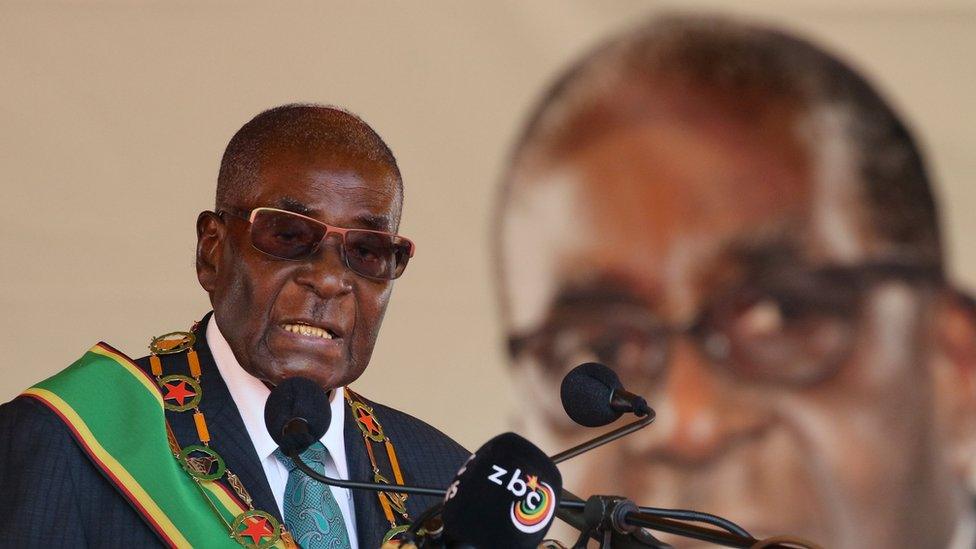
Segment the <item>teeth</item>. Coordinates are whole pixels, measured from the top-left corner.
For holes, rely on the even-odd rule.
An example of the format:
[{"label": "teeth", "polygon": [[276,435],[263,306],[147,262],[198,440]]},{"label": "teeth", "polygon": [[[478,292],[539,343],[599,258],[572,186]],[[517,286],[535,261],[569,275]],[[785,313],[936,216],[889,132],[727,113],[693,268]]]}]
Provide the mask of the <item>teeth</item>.
[{"label": "teeth", "polygon": [[302,324],[284,324],[283,328],[287,331],[307,336],[319,337],[325,339],[333,339],[332,334],[327,330],[313,326]]}]

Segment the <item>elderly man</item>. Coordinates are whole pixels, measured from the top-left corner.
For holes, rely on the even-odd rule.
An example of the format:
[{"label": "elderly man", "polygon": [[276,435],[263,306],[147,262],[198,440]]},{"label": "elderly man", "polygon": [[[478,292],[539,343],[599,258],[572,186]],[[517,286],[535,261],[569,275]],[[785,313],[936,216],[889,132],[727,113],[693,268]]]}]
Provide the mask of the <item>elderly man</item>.
[{"label": "elderly man", "polygon": [[557,80],[533,113],[515,149],[504,182],[497,236],[503,314],[519,388],[536,413],[525,413],[523,431],[556,450],[590,435],[561,414],[556,398],[560,378],[574,365],[594,359],[615,368],[628,390],[645,395],[658,412],[658,423],[640,433],[566,464],[567,486],[578,493],[624,494],[645,505],[699,509],[736,520],[756,535],[796,534],[833,548],[971,548],[976,540],[972,503],[966,485],[976,441],[976,402],[973,383],[976,335],[968,301],[945,284],[937,214],[918,148],[897,115],[860,75],[817,47],[781,32],[717,18],[675,16],[654,20],[612,39],[583,58]]},{"label": "elderly man", "polygon": [[399,411],[367,401],[347,388],[367,367],[393,287],[413,252],[413,243],[397,234],[402,204],[402,182],[395,158],[383,140],[362,120],[341,110],[315,105],[288,105],[263,112],[238,130],[226,149],[218,176],[215,211],[201,212],[197,222],[196,274],[214,309],[189,331],[154,338],[148,357],[132,362],[106,344],[98,344],[73,366],[0,407],[0,538],[5,546],[226,546],[377,547],[436,501],[428,498],[330,488],[312,481],[279,451],[264,426],[263,407],[271,387],[293,376],[306,376],[330,392],[332,421],[326,434],[302,455],[315,469],[333,476],[380,482],[446,486],[469,453],[436,429]]}]

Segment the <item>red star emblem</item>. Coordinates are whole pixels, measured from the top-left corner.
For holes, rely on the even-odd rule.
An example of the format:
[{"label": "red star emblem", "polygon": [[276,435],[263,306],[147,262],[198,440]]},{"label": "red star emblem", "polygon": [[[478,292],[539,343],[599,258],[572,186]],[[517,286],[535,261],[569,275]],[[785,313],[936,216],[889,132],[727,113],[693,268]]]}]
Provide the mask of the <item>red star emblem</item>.
[{"label": "red star emblem", "polygon": [[182,380],[174,384],[164,383],[164,387],[168,390],[163,400],[176,400],[180,406],[184,405],[187,398],[196,396],[196,393],[186,387],[186,381]]},{"label": "red star emblem", "polygon": [[374,434],[378,433],[378,428],[376,424],[372,415],[368,413],[365,409],[360,408],[358,411],[358,419],[367,429],[369,433]]},{"label": "red star emblem", "polygon": [[527,478],[528,480],[526,484],[528,488],[534,491],[538,489],[538,476],[529,475]]},{"label": "red star emblem", "polygon": [[246,529],[239,532],[240,537],[250,537],[253,544],[258,545],[261,539],[273,536],[270,526],[265,518],[260,517],[250,518]]}]

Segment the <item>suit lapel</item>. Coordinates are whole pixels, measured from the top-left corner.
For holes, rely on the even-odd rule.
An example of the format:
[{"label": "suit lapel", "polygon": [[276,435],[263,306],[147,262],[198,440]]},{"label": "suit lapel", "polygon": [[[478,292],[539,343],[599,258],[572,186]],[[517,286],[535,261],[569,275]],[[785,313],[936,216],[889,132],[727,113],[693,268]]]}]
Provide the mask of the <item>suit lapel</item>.
[{"label": "suit lapel", "polygon": [[[206,328],[212,312],[199,323],[194,347],[199,357],[201,368],[201,384],[203,395],[199,408],[204,414],[211,437],[211,445],[224,460],[228,469],[238,475],[252,498],[254,507],[267,512],[281,520],[280,513],[261,463],[239,412],[217,368],[206,340]],[[167,412],[167,417],[181,446],[200,444],[192,418],[192,412]],[[187,374],[186,354],[181,354],[163,356],[166,373]]]}]

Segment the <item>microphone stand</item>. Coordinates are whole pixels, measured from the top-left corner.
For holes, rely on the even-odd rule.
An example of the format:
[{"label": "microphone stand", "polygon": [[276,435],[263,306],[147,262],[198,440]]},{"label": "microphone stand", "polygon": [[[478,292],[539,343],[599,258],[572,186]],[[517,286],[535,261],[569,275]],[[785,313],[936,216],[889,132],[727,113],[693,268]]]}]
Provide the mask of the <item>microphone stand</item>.
[{"label": "microphone stand", "polygon": [[551,456],[552,461],[557,464],[604,445],[644,428],[654,421],[655,417],[655,412],[651,409],[649,414],[635,421],[583,443]]},{"label": "microphone stand", "polygon": [[[585,502],[570,492],[564,489],[560,497],[560,504],[556,511],[556,516],[581,533],[581,539],[591,538],[602,543],[603,538],[589,522],[583,512]],[[659,546],[642,538],[639,530],[630,535],[622,535],[615,537],[613,547],[617,549],[645,549],[649,547],[655,549]]]},{"label": "microphone stand", "polygon": [[[624,536],[631,534],[636,536],[641,528],[645,528],[708,542],[726,547],[749,548],[756,546],[761,541],[749,535],[744,535],[691,524],[643,512],[631,501],[621,497],[596,495],[589,498],[586,502],[574,501],[565,502],[565,507],[581,510],[585,523],[579,540],[574,548],[585,548],[585,543],[588,538],[601,539],[601,548],[621,548],[633,546],[632,540]],[[650,536],[646,536],[644,540],[645,546],[664,548],[671,547]],[[770,549],[789,549],[797,546],[778,543],[770,543],[762,547]]]},{"label": "microphone stand", "polygon": [[[633,507],[655,520],[665,520],[661,527],[685,526],[685,523],[670,519],[691,520],[715,525],[743,538],[749,538],[748,533],[736,524],[721,517],[701,512],[641,507]],[[552,461],[557,464],[614,441],[650,425],[655,419],[655,411],[651,408],[647,415],[616,429],[551,456]],[[588,525],[587,520],[583,513],[586,502],[566,490],[562,491],[560,506],[557,511],[557,517],[583,533],[592,530],[592,525]],[[659,541],[648,535],[642,535],[639,529],[633,529],[633,537],[624,539],[617,535],[615,546],[624,549],[631,547],[664,547]],[[703,532],[697,532],[704,535],[717,531],[705,528]],[[590,538],[599,539],[594,533]],[[697,526],[687,525],[691,528],[702,528]]]},{"label": "microphone stand", "polygon": [[[575,457],[586,452],[614,441],[622,437],[644,428],[654,421],[656,413],[652,410],[647,415],[616,429],[551,456],[552,461],[557,464]],[[556,512],[557,517],[577,530],[584,532],[590,530],[586,520],[581,512],[585,502],[573,494],[564,489],[561,495],[559,507]],[[622,549],[637,549],[655,546],[641,540],[631,538],[620,541],[616,546]],[[595,534],[589,537],[600,540]]]}]

